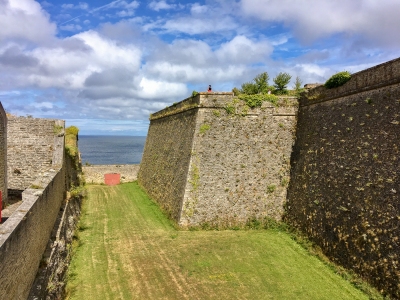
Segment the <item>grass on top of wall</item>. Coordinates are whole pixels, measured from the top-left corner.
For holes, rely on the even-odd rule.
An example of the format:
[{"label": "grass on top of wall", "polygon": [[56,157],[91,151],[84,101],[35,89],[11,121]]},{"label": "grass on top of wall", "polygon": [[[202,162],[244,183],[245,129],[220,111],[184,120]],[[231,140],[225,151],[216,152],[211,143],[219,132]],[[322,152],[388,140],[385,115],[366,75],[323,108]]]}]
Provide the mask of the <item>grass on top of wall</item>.
[{"label": "grass on top of wall", "polygon": [[68,299],[257,299],[368,299],[369,297],[340,276],[318,258],[310,254],[287,233],[280,230],[259,230],[185,231],[177,230],[135,182],[115,186],[93,185],[88,186],[88,197],[84,202],[76,247],[69,271],[67,287]]}]

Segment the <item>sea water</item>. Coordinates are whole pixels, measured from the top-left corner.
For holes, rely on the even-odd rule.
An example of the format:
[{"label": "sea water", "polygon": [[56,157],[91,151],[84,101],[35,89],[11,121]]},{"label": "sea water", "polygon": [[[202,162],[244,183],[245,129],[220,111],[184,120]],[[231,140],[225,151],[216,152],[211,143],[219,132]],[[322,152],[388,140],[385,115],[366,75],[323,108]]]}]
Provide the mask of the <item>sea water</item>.
[{"label": "sea water", "polygon": [[141,160],[144,148],[146,137],[140,136],[86,136],[78,135],[78,146],[81,156],[82,164],[105,165],[139,164]]}]

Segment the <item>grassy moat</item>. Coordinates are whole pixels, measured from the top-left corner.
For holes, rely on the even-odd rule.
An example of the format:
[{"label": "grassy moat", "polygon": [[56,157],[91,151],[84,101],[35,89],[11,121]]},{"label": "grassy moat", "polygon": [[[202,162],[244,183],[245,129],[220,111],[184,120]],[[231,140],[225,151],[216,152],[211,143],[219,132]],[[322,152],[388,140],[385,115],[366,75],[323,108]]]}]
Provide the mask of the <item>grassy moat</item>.
[{"label": "grassy moat", "polygon": [[72,259],[67,287],[68,299],[223,299],[368,299],[369,297],[338,275],[329,267],[298,244],[285,232],[277,230],[180,231],[175,228],[159,209],[134,182],[115,186],[88,185],[88,197],[84,202],[75,254]]}]

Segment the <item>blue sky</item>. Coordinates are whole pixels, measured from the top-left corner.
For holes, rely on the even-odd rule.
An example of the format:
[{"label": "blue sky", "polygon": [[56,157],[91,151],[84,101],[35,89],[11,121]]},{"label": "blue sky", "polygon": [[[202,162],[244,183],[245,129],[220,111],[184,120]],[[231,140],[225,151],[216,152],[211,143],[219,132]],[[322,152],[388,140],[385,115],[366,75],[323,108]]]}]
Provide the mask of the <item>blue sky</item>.
[{"label": "blue sky", "polygon": [[205,91],[210,83],[215,91],[228,91],[244,82],[250,81],[259,73],[267,71],[272,79],[281,71],[292,75],[291,87],[297,75],[304,83],[325,82],[332,74],[345,70],[356,72],[400,56],[399,19],[400,0],[246,0],[186,1],[170,0],[154,1],[126,0],[68,1],[0,0],[0,100],[7,112],[21,116],[64,119],[68,125],[78,125],[81,134],[116,135],[147,135],[149,114],[188,97],[193,90]]}]

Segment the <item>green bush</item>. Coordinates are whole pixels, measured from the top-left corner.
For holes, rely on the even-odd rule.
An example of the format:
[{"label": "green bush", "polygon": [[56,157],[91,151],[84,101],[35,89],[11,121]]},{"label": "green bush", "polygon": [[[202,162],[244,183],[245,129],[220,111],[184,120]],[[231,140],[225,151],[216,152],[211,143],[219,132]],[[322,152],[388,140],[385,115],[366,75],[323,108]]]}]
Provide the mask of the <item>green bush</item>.
[{"label": "green bush", "polygon": [[257,88],[255,84],[250,82],[246,82],[248,83],[244,83],[241,85],[241,89],[240,92],[244,94],[250,95],[257,94]]},{"label": "green bush", "polygon": [[244,101],[245,101],[246,105],[250,107],[250,108],[259,107],[261,106],[264,101],[267,101],[275,105],[277,104],[278,98],[277,96],[270,94],[262,94],[250,95],[242,94],[238,96],[238,98]]},{"label": "green bush", "polygon": [[69,126],[71,127],[66,128],[66,135],[71,134],[76,136],[77,134],[78,136],[79,129],[75,126]]},{"label": "green bush", "polygon": [[351,73],[347,71],[343,71],[333,75],[325,82],[324,86],[329,89],[334,88],[341,86],[351,79]]},{"label": "green bush", "polygon": [[193,90],[192,93],[192,97],[194,97],[198,95],[199,93],[197,91]]},{"label": "green bush", "polygon": [[232,90],[232,91],[234,94],[234,96],[237,96],[241,94],[240,90],[238,88],[234,87]]}]

